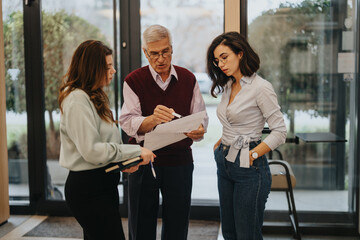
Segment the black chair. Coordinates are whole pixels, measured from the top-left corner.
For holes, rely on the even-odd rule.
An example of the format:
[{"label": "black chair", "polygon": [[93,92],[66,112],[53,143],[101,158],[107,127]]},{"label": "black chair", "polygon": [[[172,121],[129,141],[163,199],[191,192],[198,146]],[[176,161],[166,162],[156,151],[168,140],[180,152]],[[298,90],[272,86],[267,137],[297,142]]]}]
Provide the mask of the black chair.
[{"label": "black chair", "polygon": [[288,209],[290,221],[294,232],[295,239],[301,240],[301,235],[300,235],[298,219],[296,210],[294,197],[293,193],[293,189],[296,184],[296,179],[290,166],[286,161],[282,160],[269,160],[269,165],[272,176],[272,182],[271,191],[285,191],[287,199],[288,205]]}]

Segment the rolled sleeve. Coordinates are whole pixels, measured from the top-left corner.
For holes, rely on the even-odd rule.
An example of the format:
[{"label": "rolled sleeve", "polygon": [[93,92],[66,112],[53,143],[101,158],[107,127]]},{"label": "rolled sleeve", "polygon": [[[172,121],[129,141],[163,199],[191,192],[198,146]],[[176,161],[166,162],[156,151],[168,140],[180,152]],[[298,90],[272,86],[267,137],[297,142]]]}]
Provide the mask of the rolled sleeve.
[{"label": "rolled sleeve", "polygon": [[262,88],[262,94],[258,94],[258,105],[261,110],[264,117],[269,126],[271,133],[263,140],[272,150],[276,149],[279,145],[284,144],[286,140],[287,131],[283,115],[280,110],[280,107],[277,100],[277,96],[270,82],[265,82]]},{"label": "rolled sleeve", "polygon": [[138,96],[134,93],[127,83],[125,81],[124,86],[123,92],[124,98],[124,103],[122,107],[119,120],[120,126],[126,133],[129,137],[134,137],[138,143],[144,140],[144,134],[139,134],[137,133],[142,123],[146,117],[142,116],[142,113]]}]

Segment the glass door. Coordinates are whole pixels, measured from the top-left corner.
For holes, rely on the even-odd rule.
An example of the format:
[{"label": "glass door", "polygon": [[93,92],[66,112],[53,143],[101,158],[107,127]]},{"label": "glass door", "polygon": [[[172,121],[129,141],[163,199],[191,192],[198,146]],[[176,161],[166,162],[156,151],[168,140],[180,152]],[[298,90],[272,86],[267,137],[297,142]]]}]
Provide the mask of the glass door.
[{"label": "glass door", "polygon": [[21,0],[2,0],[4,42],[4,46],[5,58],[6,102],[6,115],[7,137],[9,175],[9,193],[11,205],[29,205],[29,187],[27,138],[28,132],[27,107],[25,81],[25,68],[23,20],[23,4]]},{"label": "glass door", "polygon": [[[354,161],[355,147],[349,140],[354,138],[355,131],[350,131],[356,123],[355,110],[358,103],[351,101],[355,95],[357,78],[355,73],[356,16],[356,1],[348,0],[321,1],[313,0],[271,1],[256,0],[248,2],[248,37],[249,41],[257,51],[261,60],[259,74],[273,84],[288,127],[288,140],[298,139],[300,141],[290,141],[279,148],[285,160],[290,163],[297,179],[295,191],[296,207],[298,211],[344,213],[353,213],[355,209],[353,186],[358,186],[355,182],[354,171],[356,165]],[[271,192],[267,206],[267,210],[287,210],[286,198],[279,197],[280,192]],[[274,158],[279,157],[274,153]]]}]

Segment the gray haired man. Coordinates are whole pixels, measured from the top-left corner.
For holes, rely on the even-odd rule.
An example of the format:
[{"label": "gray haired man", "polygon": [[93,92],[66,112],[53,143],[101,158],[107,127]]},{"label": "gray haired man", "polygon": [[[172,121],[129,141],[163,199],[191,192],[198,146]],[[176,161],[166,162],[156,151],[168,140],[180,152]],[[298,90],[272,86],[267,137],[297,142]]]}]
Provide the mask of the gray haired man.
[{"label": "gray haired man", "polygon": [[[152,25],[143,32],[143,51],[149,64],[130,73],[125,79],[123,92],[124,96],[124,104],[121,111],[120,122],[122,129],[131,137],[130,142],[136,144],[143,144],[144,134],[150,131],[159,124],[171,121],[174,117],[174,112],[184,116],[205,110],[205,105],[194,75],[186,69],[172,64],[172,45],[170,32],[165,27],[158,25]],[[187,239],[192,186],[193,162],[191,147],[193,140],[202,140],[208,121],[207,115],[198,129],[186,134],[187,138],[183,140],[154,151],[156,157],[154,163],[156,179],[153,175],[149,165],[141,166],[138,171],[129,176],[129,234],[130,240],[155,240],[159,203],[159,194],[161,190],[162,200],[162,240],[182,240]]]}]

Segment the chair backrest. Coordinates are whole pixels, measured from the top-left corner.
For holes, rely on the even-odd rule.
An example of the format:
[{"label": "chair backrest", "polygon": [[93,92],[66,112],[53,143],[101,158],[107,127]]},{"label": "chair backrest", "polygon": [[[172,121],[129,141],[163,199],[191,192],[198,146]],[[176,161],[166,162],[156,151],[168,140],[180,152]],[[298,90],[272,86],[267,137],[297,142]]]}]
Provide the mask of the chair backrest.
[{"label": "chair backrest", "polygon": [[287,168],[289,173],[292,187],[293,189],[296,185],[296,179],[294,174],[289,163],[283,160],[269,160],[269,165],[272,177],[272,182],[271,189],[276,190],[284,190],[288,189],[288,184],[286,176],[286,171],[285,167]]}]

